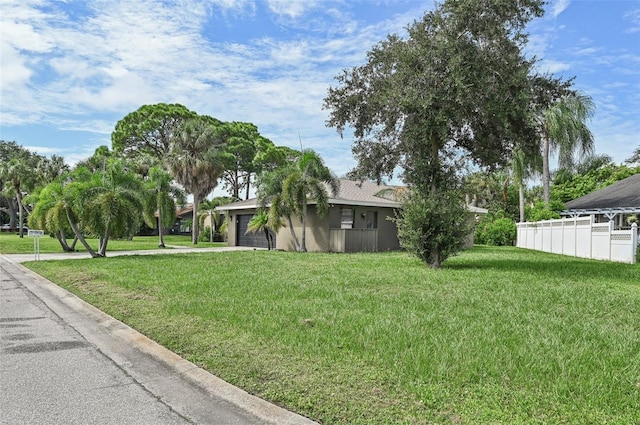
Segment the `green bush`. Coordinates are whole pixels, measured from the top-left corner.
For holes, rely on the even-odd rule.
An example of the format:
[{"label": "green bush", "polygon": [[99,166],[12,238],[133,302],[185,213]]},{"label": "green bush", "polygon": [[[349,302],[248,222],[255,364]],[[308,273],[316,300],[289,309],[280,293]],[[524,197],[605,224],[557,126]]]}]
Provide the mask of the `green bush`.
[{"label": "green bush", "polygon": [[499,218],[493,221],[489,221],[481,222],[476,232],[475,239],[475,243],[499,246],[510,246],[515,243],[517,232],[516,224],[509,218]]},{"label": "green bush", "polygon": [[198,241],[201,242],[209,242],[210,240],[210,230],[211,232],[210,226],[205,226],[204,229],[201,230],[198,236]]},{"label": "green bush", "polygon": [[526,207],[526,217],[527,221],[532,222],[554,219],[560,219],[560,214],[556,211],[561,211],[565,209],[565,205],[561,202],[552,200],[549,207],[546,206],[544,202],[540,201],[535,203],[533,207]]},{"label": "green bush", "polygon": [[456,192],[439,192],[436,196],[425,197],[418,194],[414,194],[407,198],[399,215],[395,220],[398,227],[398,236],[402,247],[419,258],[433,268],[440,267],[441,263],[461,250],[470,231],[467,221],[468,211]]}]

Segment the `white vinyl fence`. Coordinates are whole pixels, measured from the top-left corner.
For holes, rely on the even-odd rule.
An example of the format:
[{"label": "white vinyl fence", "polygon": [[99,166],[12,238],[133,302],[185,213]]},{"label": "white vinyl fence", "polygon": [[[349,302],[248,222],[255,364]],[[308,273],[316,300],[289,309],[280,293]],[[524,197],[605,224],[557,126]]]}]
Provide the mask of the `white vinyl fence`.
[{"label": "white vinyl fence", "polygon": [[636,263],[636,251],[638,244],[638,229],[637,224],[633,224],[631,229],[623,230],[614,230],[614,225],[612,221],[605,223],[594,223],[594,216],[567,218],[562,219],[520,223],[517,224],[517,247],[586,258],[605,260],[628,263]]}]

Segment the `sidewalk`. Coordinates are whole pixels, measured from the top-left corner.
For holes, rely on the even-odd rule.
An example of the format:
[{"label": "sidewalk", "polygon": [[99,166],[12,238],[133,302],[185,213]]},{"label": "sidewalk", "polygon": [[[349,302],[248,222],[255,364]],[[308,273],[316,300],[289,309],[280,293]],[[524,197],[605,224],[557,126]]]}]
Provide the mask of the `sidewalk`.
[{"label": "sidewalk", "polygon": [[[77,297],[20,265],[20,261],[33,260],[33,255],[25,259],[12,255],[0,255],[0,424],[149,424],[277,424],[306,425],[314,422],[259,399],[219,379],[81,300]],[[60,254],[67,258],[86,258],[71,254]],[[132,253],[114,253],[112,255],[132,255]],[[185,250],[162,250],[166,253]]]}]

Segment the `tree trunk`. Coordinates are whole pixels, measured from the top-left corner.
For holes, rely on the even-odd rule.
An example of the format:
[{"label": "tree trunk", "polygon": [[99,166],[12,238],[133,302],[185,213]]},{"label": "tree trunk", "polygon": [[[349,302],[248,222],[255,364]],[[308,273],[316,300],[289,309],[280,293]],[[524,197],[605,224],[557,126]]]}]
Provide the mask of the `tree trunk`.
[{"label": "tree trunk", "polygon": [[209,210],[210,226],[210,243],[213,243],[213,236],[214,230],[213,215],[212,210]]},{"label": "tree trunk", "polygon": [[268,250],[271,250],[271,244],[269,236],[269,231],[265,226],[264,231],[266,239],[267,240]]},{"label": "tree trunk", "polygon": [[65,252],[72,252],[72,250],[69,246],[66,241],[66,238],[63,230],[59,230],[59,231],[55,233],[56,238],[59,242],[64,253]]},{"label": "tree trunk", "polygon": [[14,198],[12,197],[8,197],[6,198],[7,202],[7,207],[9,218],[9,225],[10,229],[15,229],[16,227],[16,219],[17,215],[15,203],[16,202]]},{"label": "tree trunk", "polygon": [[524,188],[522,182],[519,185],[519,206],[520,218],[520,222],[524,222],[525,220],[525,207]]},{"label": "tree trunk", "polygon": [[99,256],[91,247],[86,241],[74,222],[70,218],[68,213],[67,212],[67,217],[70,225],[74,233],[76,238],[80,241],[85,248],[90,254],[92,258],[100,257]]},{"label": "tree trunk", "polygon": [[543,167],[543,173],[542,177],[543,189],[543,198],[546,206],[549,207],[550,199],[550,176],[549,161],[550,147],[550,143],[549,139],[544,135],[542,139],[543,143],[542,155]]},{"label": "tree trunk", "polygon": [[106,257],[106,254],[108,242],[110,237],[110,233],[108,229],[103,238],[101,238],[100,242],[100,246],[98,254],[102,257]]},{"label": "tree trunk", "polygon": [[247,173],[246,188],[246,195],[245,200],[249,199],[250,193],[251,177],[251,173],[249,172]]},{"label": "tree trunk", "polygon": [[159,248],[165,248],[165,245],[163,237],[164,235],[164,231],[163,216],[163,212],[162,208],[159,208],[158,211],[158,222],[157,222],[159,242],[158,245]]},{"label": "tree trunk", "polygon": [[22,238],[24,237],[24,207],[22,203],[22,197],[20,191],[20,189],[18,189],[16,196],[17,201],[19,210],[19,237]]},{"label": "tree trunk", "polygon": [[436,269],[441,267],[441,263],[440,254],[439,250],[434,250],[434,252],[429,261],[429,267],[433,269]]},{"label": "tree trunk", "polygon": [[233,193],[234,201],[237,200],[239,200],[239,176],[237,168],[234,171],[234,176]]},{"label": "tree trunk", "polygon": [[307,252],[306,245],[306,231],[307,209],[307,205],[306,201],[303,203],[302,218],[301,242],[300,248],[300,252]]},{"label": "tree trunk", "polygon": [[193,212],[192,219],[192,242],[195,246],[196,245],[198,241],[199,228],[198,217],[198,206],[200,202],[200,198],[198,197],[194,194]]},{"label": "tree trunk", "polygon": [[292,221],[290,216],[287,216],[289,227],[292,237],[292,239],[294,243],[294,247],[296,251],[300,251],[300,245],[295,232]]}]

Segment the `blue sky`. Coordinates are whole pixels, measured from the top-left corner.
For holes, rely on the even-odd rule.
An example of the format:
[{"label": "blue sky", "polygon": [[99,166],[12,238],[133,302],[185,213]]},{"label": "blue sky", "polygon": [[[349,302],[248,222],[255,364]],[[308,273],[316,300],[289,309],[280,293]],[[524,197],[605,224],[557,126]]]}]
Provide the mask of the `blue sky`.
[{"label": "blue sky", "polygon": [[[355,163],[351,155],[351,138],[341,139],[333,128],[326,128],[327,111],[322,110],[322,101],[340,70],[364,63],[367,50],[390,33],[403,33],[405,27],[433,7],[433,1],[413,0],[85,0],[80,1],[0,0],[0,139],[14,141],[43,155],[60,154],[71,164],[90,156],[99,145],[110,145],[110,134],[118,120],[145,103],[180,103],[197,112],[228,121],[249,121],[257,125],[261,133],[276,144],[299,148],[298,133],[305,147],[316,149],[335,173],[343,176]],[[539,57],[539,69],[567,78],[576,75],[575,86],[593,98],[598,109],[590,127],[595,136],[597,153],[608,154],[618,163],[624,161],[640,143],[640,0],[551,0],[544,18],[534,21],[529,28],[531,35],[527,53]]]}]

